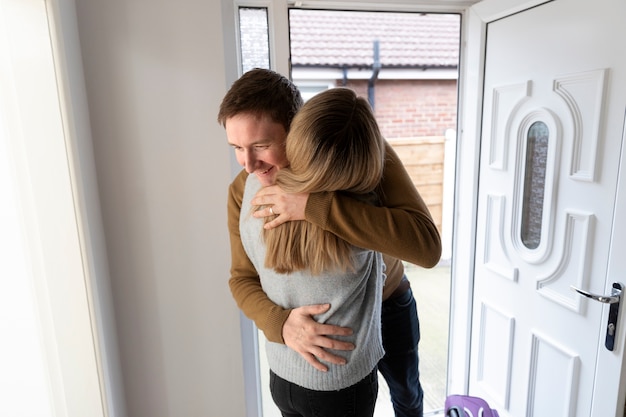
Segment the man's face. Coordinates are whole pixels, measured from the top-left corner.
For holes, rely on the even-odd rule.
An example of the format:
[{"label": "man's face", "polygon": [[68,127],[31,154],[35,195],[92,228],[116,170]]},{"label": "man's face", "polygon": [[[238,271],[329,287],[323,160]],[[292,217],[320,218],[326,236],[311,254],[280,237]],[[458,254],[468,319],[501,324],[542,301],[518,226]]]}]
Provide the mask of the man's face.
[{"label": "man's face", "polygon": [[226,132],[229,144],[234,148],[238,163],[250,174],[255,174],[263,186],[268,186],[274,184],[277,172],[281,169],[287,167],[288,163],[285,152],[285,145],[287,134],[282,124],[273,122],[268,116],[259,117],[249,113],[241,113],[227,119],[225,125]]}]

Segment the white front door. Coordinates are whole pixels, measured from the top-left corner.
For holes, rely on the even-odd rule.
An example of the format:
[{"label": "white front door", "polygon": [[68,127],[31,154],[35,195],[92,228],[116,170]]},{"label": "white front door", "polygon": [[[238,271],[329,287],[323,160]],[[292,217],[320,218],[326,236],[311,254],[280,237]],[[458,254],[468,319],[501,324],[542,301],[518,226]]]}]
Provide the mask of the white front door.
[{"label": "white front door", "polygon": [[[592,4],[584,0],[555,0],[487,23],[476,235],[469,386],[469,392],[487,398],[502,416],[599,417],[618,415],[623,406],[623,395],[618,395],[623,352],[624,319],[617,322],[617,341],[612,351],[604,347],[609,306],[580,296],[570,286],[597,294],[609,294],[614,282],[626,283],[626,270],[615,269],[626,253],[623,237],[611,238],[626,231],[615,216],[626,213],[624,197],[617,198],[618,179],[626,180],[620,170],[626,103],[626,24],[626,3],[621,0],[598,0]],[[617,381],[610,385],[602,381]]]}]

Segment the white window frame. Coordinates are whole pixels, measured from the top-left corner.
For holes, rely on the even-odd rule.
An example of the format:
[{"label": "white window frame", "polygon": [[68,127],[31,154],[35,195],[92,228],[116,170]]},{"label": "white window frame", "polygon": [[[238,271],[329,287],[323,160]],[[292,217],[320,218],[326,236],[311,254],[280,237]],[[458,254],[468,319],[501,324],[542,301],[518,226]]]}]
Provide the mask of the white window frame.
[{"label": "white window frame", "polygon": [[[448,370],[455,370],[448,377],[448,392],[466,392],[468,384],[469,344],[471,317],[471,296],[472,284],[468,273],[455,275],[455,271],[473,271],[474,251],[473,243],[476,203],[475,198],[477,186],[477,167],[478,149],[474,140],[462,140],[465,123],[468,127],[469,139],[479,128],[480,109],[472,108],[464,115],[462,104],[479,103],[480,89],[468,89],[468,97],[464,97],[464,83],[478,82],[483,78],[473,72],[481,66],[472,57],[469,73],[466,68],[467,55],[473,52],[466,50],[466,40],[470,34],[477,37],[472,46],[480,59],[480,45],[484,45],[482,32],[484,28],[477,19],[472,19],[472,24],[468,23],[469,8],[477,1],[469,0],[452,0],[444,2],[435,0],[397,0],[390,4],[373,0],[232,0],[221,0],[227,14],[235,12],[234,22],[238,20],[238,7],[268,7],[270,67],[286,76],[290,76],[288,8],[347,10],[446,13],[456,13],[461,15],[461,41],[459,81],[459,105],[457,129],[459,133],[459,146],[456,170],[457,180],[454,195],[456,205],[465,207],[464,213],[453,209],[453,234],[458,238],[453,244],[453,252],[457,253],[453,259],[452,268],[449,357]],[[244,372],[246,380],[246,395],[247,417],[261,417],[262,413],[258,369],[258,347],[256,330],[242,314],[242,339],[244,354]],[[237,58],[226,56],[226,69],[228,86],[240,75],[241,64]],[[229,39],[237,46],[235,55],[239,56],[239,27],[234,25],[235,33],[225,33],[225,51],[231,50],[233,46]],[[233,176],[241,169],[232,157]],[[252,353],[256,361],[253,365],[247,357]],[[464,222],[466,226],[458,228],[459,222]],[[229,26],[225,24],[224,32],[229,32]],[[463,154],[467,162],[461,163]]]}]

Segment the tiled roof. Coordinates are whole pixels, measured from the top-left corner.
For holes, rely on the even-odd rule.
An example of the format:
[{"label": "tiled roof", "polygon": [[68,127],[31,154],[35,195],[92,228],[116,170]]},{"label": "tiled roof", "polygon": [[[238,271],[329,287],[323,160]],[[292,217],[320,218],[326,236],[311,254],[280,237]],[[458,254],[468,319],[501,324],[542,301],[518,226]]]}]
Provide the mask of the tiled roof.
[{"label": "tiled roof", "polygon": [[291,61],[293,66],[336,67],[371,67],[373,62],[373,42],[378,39],[381,66],[389,68],[454,68],[458,66],[459,52],[460,15],[376,12],[353,12],[291,9],[289,14],[290,24]]}]

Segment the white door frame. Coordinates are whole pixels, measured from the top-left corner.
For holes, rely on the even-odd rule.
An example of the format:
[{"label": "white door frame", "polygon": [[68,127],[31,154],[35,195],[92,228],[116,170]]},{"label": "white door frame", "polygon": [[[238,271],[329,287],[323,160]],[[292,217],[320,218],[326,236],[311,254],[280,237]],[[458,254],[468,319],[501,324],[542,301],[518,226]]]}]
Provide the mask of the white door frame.
[{"label": "white door frame", "polygon": [[[602,404],[624,404],[626,400],[626,363],[623,359],[626,341],[626,333],[623,321],[626,316],[624,312],[624,301],[622,301],[618,321],[618,329],[623,330],[618,333],[615,342],[616,349],[613,355],[599,355],[597,366],[601,369],[615,369],[621,363],[621,372],[618,380],[612,380],[608,378],[596,378],[594,392],[607,393],[607,397],[593,402],[592,411],[593,415],[602,415],[607,414],[601,410]],[[611,239],[611,253],[617,248],[626,248],[626,233],[616,233],[616,231],[626,231],[626,219],[623,214],[626,210],[626,149],[622,148],[620,160],[621,171],[616,196],[613,232]],[[610,261],[606,275],[614,278],[610,281],[618,280],[626,285],[626,257],[609,253]],[[602,319],[603,324],[607,322],[609,309],[604,307]],[[622,144],[626,143],[626,122],[622,132]],[[620,388],[616,394],[614,390],[616,386]],[[618,413],[617,417],[621,417],[622,413]]]},{"label": "white door frame", "polygon": [[[239,32],[237,25],[237,10],[239,6],[268,7],[270,63],[272,69],[289,76],[288,8],[298,3],[298,7],[314,9],[407,11],[441,13],[457,13],[461,15],[461,46],[465,45],[468,34],[481,33],[468,28],[467,10],[477,0],[397,0],[392,3],[386,3],[380,0],[222,0],[222,15],[224,24],[225,62],[228,86],[243,74],[239,73],[241,67],[238,56]],[[261,415],[260,386],[258,375],[258,362],[253,354],[258,351],[256,330],[249,320],[242,315],[241,320],[241,329],[244,358],[244,372],[246,383],[246,401],[247,417],[257,417]],[[463,273],[456,277],[452,271],[453,281],[462,279],[457,288],[470,287],[469,276]],[[468,49],[461,47],[460,68],[464,66]],[[462,333],[460,340],[466,340],[464,349],[469,353],[469,333]],[[459,74],[459,86],[464,85],[464,79],[472,72],[464,71]],[[233,160],[233,176],[239,171],[238,164]],[[471,311],[469,300],[462,300],[467,306],[467,311]],[[459,117],[461,113],[461,98],[459,94]],[[464,189],[458,187],[454,197],[459,199],[458,190]],[[467,372],[463,371],[462,377],[467,381]],[[457,123],[461,132],[461,119]],[[475,82],[470,78],[469,86]],[[469,358],[462,363],[469,363]],[[464,299],[467,294],[462,294]],[[463,326],[458,327],[463,331]],[[472,193],[466,194],[471,197]]]}]

